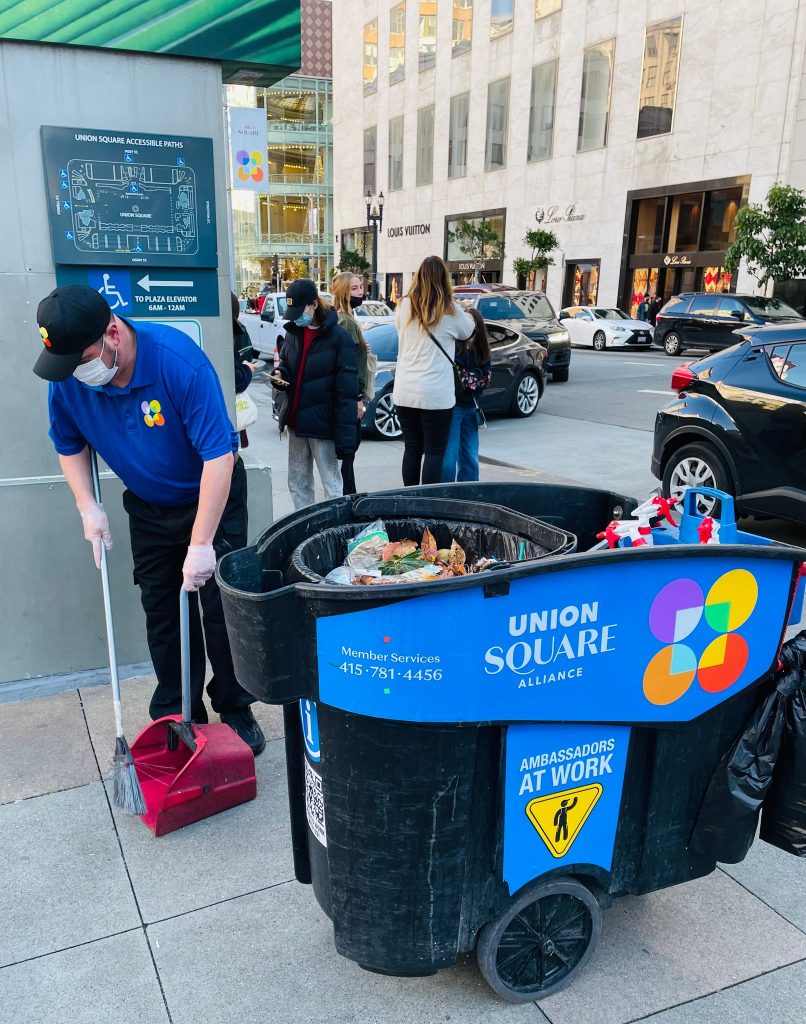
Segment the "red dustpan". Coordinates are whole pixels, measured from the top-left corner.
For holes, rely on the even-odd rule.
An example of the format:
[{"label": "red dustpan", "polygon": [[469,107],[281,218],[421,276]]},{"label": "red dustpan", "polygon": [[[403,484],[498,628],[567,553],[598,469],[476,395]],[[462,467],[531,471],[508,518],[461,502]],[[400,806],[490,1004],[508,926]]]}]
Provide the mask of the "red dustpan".
[{"label": "red dustpan", "polygon": [[254,756],[249,746],[226,724],[194,725],[191,720],[188,593],[183,588],[180,592],[180,613],[182,688],[182,715],[166,716],[151,723],[136,738],[130,748],[146,806],[142,820],[157,836],[161,836],[256,797],[256,782]]}]

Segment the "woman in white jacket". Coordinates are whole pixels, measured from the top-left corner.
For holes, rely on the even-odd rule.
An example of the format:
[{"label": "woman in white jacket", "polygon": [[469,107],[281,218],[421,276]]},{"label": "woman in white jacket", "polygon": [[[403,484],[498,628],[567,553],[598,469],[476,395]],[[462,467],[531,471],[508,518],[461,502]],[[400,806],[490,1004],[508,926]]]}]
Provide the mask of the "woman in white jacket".
[{"label": "woman in white jacket", "polygon": [[395,316],[399,342],[393,394],[405,445],[402,468],[403,482],[406,486],[441,482],[443,457],[448,443],[455,400],[455,382],[453,363],[457,341],[464,341],[474,333],[475,325],[469,314],[454,305],[451,282],[445,262],[436,255],[424,259],[414,276],[410,290],[398,305]]}]

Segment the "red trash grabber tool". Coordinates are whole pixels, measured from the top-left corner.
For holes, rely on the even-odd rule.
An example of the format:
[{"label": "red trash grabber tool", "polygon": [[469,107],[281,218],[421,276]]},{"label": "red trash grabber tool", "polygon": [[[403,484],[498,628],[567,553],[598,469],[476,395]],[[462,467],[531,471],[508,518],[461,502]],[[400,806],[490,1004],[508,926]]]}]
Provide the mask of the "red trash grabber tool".
[{"label": "red trash grabber tool", "polygon": [[142,820],[158,837],[256,797],[255,757],[250,748],[229,726],[222,723],[199,725],[191,723],[189,597],[183,587],[180,591],[180,616],[182,695],[182,714],[163,717],[151,723],[135,739],[130,748],[146,805]]}]

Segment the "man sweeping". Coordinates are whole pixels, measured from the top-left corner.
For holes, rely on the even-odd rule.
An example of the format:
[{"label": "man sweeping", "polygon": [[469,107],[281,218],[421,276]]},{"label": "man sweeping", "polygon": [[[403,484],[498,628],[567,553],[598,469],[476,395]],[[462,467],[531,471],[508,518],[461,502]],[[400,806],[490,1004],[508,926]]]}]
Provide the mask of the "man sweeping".
[{"label": "man sweeping", "polygon": [[[50,434],[83,523],[85,537],[93,546],[96,564],[100,567],[101,547],[112,547],[108,516],[93,495],[88,445],[95,449],[124,483],[123,505],[128,515],[135,582],[140,588],[149,648],[158,682],[149,707],[152,719],[181,712],[181,668],[178,593],[181,585],[191,593],[190,629],[192,720],[203,725],[208,719],[204,703],[205,649],[214,673],[207,689],[214,711],[258,754],[265,748],[265,738],[249,706],[255,699],[239,685],[234,670],[219,591],[213,575],[218,556],[247,544],[246,471],[237,453],[237,435],[229,420],[220,383],[206,355],[184,333],[164,325],[132,323],[113,314],[105,299],[90,287],[74,285],[55,288],[38,306],[37,318],[44,347],[34,367],[35,374],[49,382]],[[195,591],[200,599],[204,626],[203,631]]]}]

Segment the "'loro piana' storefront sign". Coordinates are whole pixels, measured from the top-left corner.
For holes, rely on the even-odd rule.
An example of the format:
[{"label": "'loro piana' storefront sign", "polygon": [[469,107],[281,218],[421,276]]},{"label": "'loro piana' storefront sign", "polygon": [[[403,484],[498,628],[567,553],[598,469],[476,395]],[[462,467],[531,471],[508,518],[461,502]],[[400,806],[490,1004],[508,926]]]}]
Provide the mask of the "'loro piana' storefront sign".
[{"label": "'loro piana' storefront sign", "polygon": [[585,216],[574,203],[563,206],[557,204],[537,207],[535,214],[535,220],[541,224],[549,224],[582,221]]}]

